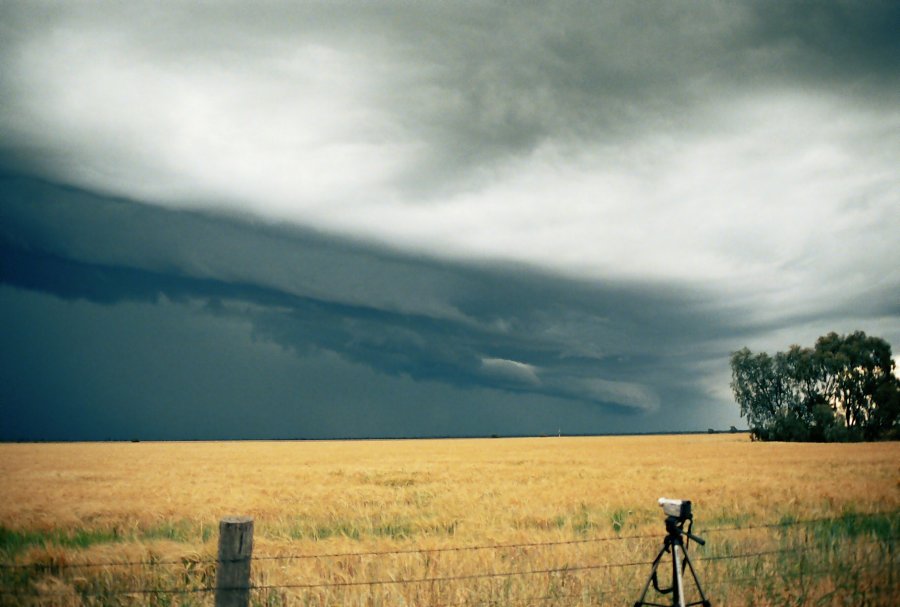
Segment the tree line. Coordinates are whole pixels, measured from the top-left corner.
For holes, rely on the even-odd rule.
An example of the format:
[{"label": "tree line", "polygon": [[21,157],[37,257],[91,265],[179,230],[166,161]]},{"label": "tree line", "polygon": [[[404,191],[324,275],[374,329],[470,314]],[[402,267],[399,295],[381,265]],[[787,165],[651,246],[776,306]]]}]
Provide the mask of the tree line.
[{"label": "tree line", "polygon": [[793,345],[786,351],[771,356],[766,353],[755,354],[745,347],[731,355],[732,389],[742,417],[746,417],[753,439],[766,440],[838,442],[865,440],[900,439],[900,381],[894,373],[895,366],[890,345],[883,339],[858,331],[844,336],[833,332],[819,338],[811,349]]}]

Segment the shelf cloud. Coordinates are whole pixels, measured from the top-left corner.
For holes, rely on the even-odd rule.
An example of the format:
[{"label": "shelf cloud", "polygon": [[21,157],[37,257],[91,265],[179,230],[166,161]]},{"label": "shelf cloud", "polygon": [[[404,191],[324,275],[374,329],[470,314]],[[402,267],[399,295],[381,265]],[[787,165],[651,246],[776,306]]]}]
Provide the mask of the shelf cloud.
[{"label": "shelf cloud", "polygon": [[[182,4],[162,10],[152,3],[54,5],[9,1],[0,8],[0,241],[3,252],[0,306],[5,311],[4,348],[3,438],[130,436],[142,428],[159,437],[189,437],[204,411],[229,411],[206,437],[283,434],[288,410],[298,436],[359,436],[631,431],[740,425],[728,389],[727,353],[743,346],[778,350],[828,332],[861,329],[900,344],[900,245],[900,134],[899,9],[892,2],[778,3],[567,4],[549,7],[498,4],[380,3],[221,5]],[[76,411],[103,428],[49,429],[42,420]],[[248,400],[262,413],[258,428],[235,420]],[[82,404],[65,411],[58,403],[64,393]]]}]

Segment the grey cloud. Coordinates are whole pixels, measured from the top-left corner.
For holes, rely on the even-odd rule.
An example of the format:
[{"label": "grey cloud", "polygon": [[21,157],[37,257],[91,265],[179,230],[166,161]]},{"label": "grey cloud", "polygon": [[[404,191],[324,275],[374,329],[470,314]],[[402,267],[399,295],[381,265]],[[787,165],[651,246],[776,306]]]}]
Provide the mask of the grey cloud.
[{"label": "grey cloud", "polygon": [[778,63],[772,63],[773,72],[780,76],[811,83],[844,84],[852,88],[849,93],[880,103],[888,99],[870,96],[873,91],[895,92],[900,81],[900,71],[896,67],[900,57],[900,41],[896,35],[900,22],[900,7],[894,2],[883,0],[868,2],[851,0],[838,2],[789,3],[773,1],[756,2],[747,6],[753,16],[740,40],[761,50],[768,47],[782,52]]},{"label": "grey cloud", "polygon": [[420,193],[432,192],[441,172],[452,170],[443,178],[459,181],[460,171],[471,172],[473,179],[484,178],[490,166],[516,155],[527,155],[544,143],[553,143],[575,154],[582,144],[614,146],[626,140],[666,132],[673,136],[707,128],[716,120],[710,103],[726,104],[745,95],[799,87],[835,91],[854,96],[860,104],[877,106],[898,93],[898,12],[894,3],[815,3],[811,6],[780,3],[714,3],[618,3],[517,7],[508,10],[480,7],[478,25],[462,19],[444,20],[413,11],[395,24],[379,23],[404,43],[386,50],[399,65],[406,65],[417,78],[385,92],[385,104],[409,112],[409,131],[427,139],[436,155],[410,170],[410,180],[427,180]]},{"label": "grey cloud", "polygon": [[[2,281],[11,286],[51,294],[69,301],[85,300],[115,306],[125,303],[202,302],[204,314],[249,321],[257,338],[280,345],[301,357],[330,351],[344,359],[393,377],[580,401],[620,412],[652,410],[667,390],[659,378],[661,369],[679,367],[674,351],[701,353],[707,340],[724,329],[704,312],[700,296],[642,285],[581,283],[508,267],[473,267],[413,257],[323,238],[314,234],[243,224],[238,221],[136,205],[21,178],[3,180],[0,239],[3,246]],[[255,279],[249,268],[264,268]]]},{"label": "grey cloud", "polygon": [[[202,437],[243,436],[375,436],[497,433],[544,433],[562,417],[578,421],[568,432],[698,428],[736,424],[736,410],[726,396],[728,352],[797,326],[836,328],[829,319],[855,318],[863,328],[897,308],[891,295],[856,311],[832,309],[827,317],[787,318],[759,324],[744,306],[714,293],[661,284],[563,279],[520,266],[452,263],[332,238],[312,232],[142,205],[22,177],[5,176],[0,182],[0,306],[17,323],[5,323],[5,418],[18,421],[7,428],[5,437],[40,437],[41,425],[32,410],[65,412],[55,403],[81,372],[101,374],[90,381],[99,402],[112,403],[139,389],[135,404],[168,419],[174,414],[154,399],[162,399],[191,420],[198,407],[209,413],[219,396],[227,415]],[[252,401],[266,421],[247,429],[237,421],[241,402]],[[145,416],[122,413],[108,431],[123,439]],[[125,371],[107,357],[135,348],[133,364],[149,368]],[[308,430],[288,433],[276,421],[280,411]],[[71,354],[86,348],[94,371],[84,370]],[[231,371],[240,388],[215,380],[219,368]],[[158,436],[190,438],[184,426],[167,434],[150,422]],[[157,323],[172,340],[171,346],[152,337]],[[456,419],[451,403],[464,401],[465,422]],[[80,384],[78,401],[90,410],[91,395]],[[20,312],[29,300],[41,302],[33,315]],[[409,423],[391,426],[388,419],[403,414]],[[159,351],[168,363],[152,358]]]},{"label": "grey cloud", "polygon": [[[896,141],[897,116],[878,99],[896,97],[897,81],[881,63],[897,46],[881,33],[897,12],[884,4],[851,4],[838,10],[811,4],[812,23],[801,12],[739,3],[677,4],[612,3],[547,7],[471,3],[466,5],[270,5],[252,14],[233,5],[157,12],[151,4],[130,4],[100,11],[86,5],[47,7],[45,19],[29,4],[10,4],[0,75],[2,153],[7,165],[90,189],[178,207],[241,210],[255,217],[312,226],[442,255],[512,259],[584,276],[712,278],[755,289],[771,274],[793,272],[808,285],[799,308],[829,297],[826,280],[858,266],[865,254],[840,255],[818,245],[822,238],[859,239],[863,225],[844,223],[843,206],[868,206],[877,231],[891,232]],[[283,267],[263,263],[253,278],[284,283],[288,276],[257,276]],[[880,234],[877,258],[886,259],[894,247]],[[789,227],[803,216],[818,216],[795,235]],[[344,287],[366,302],[368,297],[346,276]],[[315,277],[305,277],[306,289],[318,288]]]},{"label": "grey cloud", "polygon": [[[898,44],[896,3],[617,3],[548,5],[385,3],[274,4],[158,7],[150,2],[97,6],[7,2],[0,9],[0,167],[49,181],[4,175],[0,190],[0,268],[9,309],[35,296],[50,323],[57,312],[85,325],[125,327],[142,310],[164,310],[154,322],[208,327],[208,345],[246,329],[280,366],[326,373],[352,384],[376,378],[384,400],[397,388],[412,401],[434,392],[444,404],[470,391],[504,407],[526,399],[530,416],[547,421],[540,404],[576,408],[593,429],[618,416],[658,427],[728,409],[717,386],[727,383],[727,353],[744,345],[777,350],[833,329],[877,332],[896,344],[900,275],[891,267],[894,185]],[[276,377],[270,404],[291,392],[287,372]],[[366,242],[298,226],[297,222],[366,236]],[[531,265],[484,262],[487,248],[494,259],[526,259]],[[64,357],[52,336],[42,332],[43,346]],[[166,210],[152,204],[208,209],[206,213]],[[375,428],[388,413],[385,405],[367,419]],[[135,328],[143,344],[154,342],[144,326]],[[795,234],[798,222],[823,227]],[[656,279],[608,280],[613,275]],[[131,84],[147,97],[131,98]],[[264,384],[246,379],[265,396]]]},{"label": "grey cloud", "polygon": [[628,418],[598,414],[596,407],[546,397],[474,387],[464,388],[384,374],[326,351],[313,351],[300,355],[251,336],[245,319],[205,314],[189,303],[129,301],[110,306],[83,300],[73,302],[0,284],[0,306],[18,322],[0,324],[0,440],[209,439],[345,438],[472,435],[565,432],[613,432],[626,430]]},{"label": "grey cloud", "polygon": [[[0,232],[7,242],[55,256],[116,267],[125,267],[198,278],[213,278],[229,283],[248,283],[303,297],[325,297],[342,303],[442,317],[460,317],[459,311],[447,305],[457,276],[443,272],[440,262],[432,263],[430,272],[415,272],[417,261],[348,242],[336,249],[326,237],[310,230],[245,225],[238,221],[194,213],[160,210],[151,206],[91,195],[85,191],[9,176],[4,181],[4,203],[0,208]],[[359,279],[360,263],[364,263],[365,280]]]},{"label": "grey cloud", "polygon": [[455,5],[403,2],[256,7],[183,5],[160,12],[147,2],[106,8],[6,3],[3,60],[7,67],[0,93],[9,100],[38,97],[35,84],[15,80],[16,46],[45,31],[127,40],[128,60],[197,73],[269,73],[288,83],[293,75],[284,65],[301,48],[334,49],[365,63],[371,78],[360,104],[377,104],[392,123],[372,132],[373,138],[396,137],[424,146],[418,162],[405,168],[405,181],[421,200],[489,178],[494,167],[551,141],[574,153],[582,143],[614,145],[628,138],[662,131],[674,134],[705,128],[712,118],[710,102],[727,103],[749,92],[791,88],[840,90],[863,104],[881,104],[897,96],[900,51],[895,33],[900,20],[895,2],[742,3],[567,3],[563,5],[508,5],[486,2]]},{"label": "grey cloud", "polygon": [[594,378],[582,380],[582,389],[586,393],[595,395],[594,398],[622,403],[629,406],[634,406],[649,411],[654,411],[658,409],[662,399],[660,395],[641,384],[612,381]]}]

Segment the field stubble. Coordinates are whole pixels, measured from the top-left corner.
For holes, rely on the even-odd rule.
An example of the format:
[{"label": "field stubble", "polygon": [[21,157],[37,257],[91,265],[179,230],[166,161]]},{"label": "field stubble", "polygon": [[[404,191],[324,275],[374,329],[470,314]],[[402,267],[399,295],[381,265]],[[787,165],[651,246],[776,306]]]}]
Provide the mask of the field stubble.
[{"label": "field stubble", "polygon": [[[2,604],[212,604],[207,592],[126,594],[128,590],[205,588],[214,582],[217,523],[225,515],[244,514],[255,517],[255,556],[254,570],[254,594],[255,604],[364,605],[626,605],[635,600],[650,565],[614,566],[650,561],[660,547],[665,528],[656,500],[661,495],[693,500],[697,533],[709,535],[707,547],[690,547],[699,575],[715,605],[890,605],[899,586],[895,544],[900,528],[900,443],[819,445],[750,442],[746,435],[691,435],[685,436],[338,442],[135,443],[0,445],[0,474],[5,494],[0,506],[0,557],[6,563],[39,563],[38,567],[4,568]],[[279,557],[340,554],[319,559]],[[77,567],[86,563],[109,563],[103,567]],[[151,561],[158,565],[113,565]]]}]

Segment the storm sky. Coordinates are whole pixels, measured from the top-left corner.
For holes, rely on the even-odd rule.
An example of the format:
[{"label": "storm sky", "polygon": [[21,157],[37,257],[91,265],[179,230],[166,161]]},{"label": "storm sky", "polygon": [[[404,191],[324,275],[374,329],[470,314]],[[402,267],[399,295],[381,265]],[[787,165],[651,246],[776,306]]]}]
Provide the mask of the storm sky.
[{"label": "storm sky", "polygon": [[652,2],[548,3],[468,2],[174,3],[3,2],[0,16],[0,440],[34,440],[391,437],[676,431],[743,426],[729,389],[728,354],[744,346],[769,352],[813,343],[820,334],[864,330],[900,347],[900,13],[897,2]]}]

